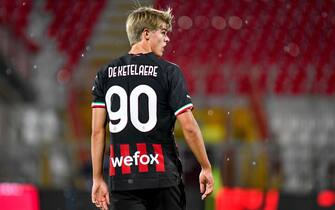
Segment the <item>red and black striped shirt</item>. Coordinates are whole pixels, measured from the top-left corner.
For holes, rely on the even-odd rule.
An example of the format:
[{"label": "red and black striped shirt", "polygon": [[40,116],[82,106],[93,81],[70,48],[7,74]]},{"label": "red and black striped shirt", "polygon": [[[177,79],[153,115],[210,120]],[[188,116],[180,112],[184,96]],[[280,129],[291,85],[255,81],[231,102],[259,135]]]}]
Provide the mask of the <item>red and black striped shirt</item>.
[{"label": "red and black striped shirt", "polygon": [[108,114],[108,125],[111,136],[110,147],[110,166],[109,170],[111,190],[129,190],[136,189],[157,188],[178,185],[181,179],[181,175],[182,171],[177,149],[174,138],[173,133],[176,116],[188,109],[192,109],[193,105],[186,87],[185,81],[182,73],[178,66],[169,62],[163,60],[151,53],[146,54],[134,55],[127,54],[110,62],[97,73],[92,90],[93,97],[92,108],[105,108]]}]

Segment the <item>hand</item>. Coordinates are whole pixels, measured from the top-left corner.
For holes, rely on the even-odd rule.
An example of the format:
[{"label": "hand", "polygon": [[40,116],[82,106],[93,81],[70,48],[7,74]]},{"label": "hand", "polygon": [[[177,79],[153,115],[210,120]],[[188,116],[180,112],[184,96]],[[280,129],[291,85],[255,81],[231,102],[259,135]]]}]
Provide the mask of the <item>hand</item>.
[{"label": "hand", "polygon": [[202,200],[203,200],[209,195],[213,192],[214,183],[214,179],[213,178],[211,169],[202,169],[199,176],[200,191],[202,194]]},{"label": "hand", "polygon": [[110,205],[108,187],[106,183],[103,179],[99,179],[101,180],[97,180],[93,181],[92,192],[91,196],[92,200],[92,204],[93,202],[96,206],[102,210],[108,210],[108,205]]}]

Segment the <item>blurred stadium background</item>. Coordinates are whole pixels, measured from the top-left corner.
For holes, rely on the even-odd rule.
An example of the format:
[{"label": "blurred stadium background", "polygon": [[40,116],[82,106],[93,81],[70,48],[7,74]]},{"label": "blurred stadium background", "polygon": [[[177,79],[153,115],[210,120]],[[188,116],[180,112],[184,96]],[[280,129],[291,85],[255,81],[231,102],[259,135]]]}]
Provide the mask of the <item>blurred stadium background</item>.
[{"label": "blurred stadium background", "polygon": [[[187,186],[188,210],[335,210],[335,0],[162,0],[144,1],[122,0],[0,0],[0,210],[72,210],[94,209],[90,202],[91,176],[90,145],[91,86],[96,73],[103,64],[129,50],[125,27],[126,16],[138,3],[162,8],[171,7],[175,16],[171,41],[166,50],[164,58],[181,65],[196,107],[194,113],[202,130],[216,179],[215,193],[204,202],[199,201],[198,178],[199,169],[192,155],[183,142],[181,131],[177,124],[175,132],[184,164],[185,180]],[[106,167],[109,154],[106,150]]]}]

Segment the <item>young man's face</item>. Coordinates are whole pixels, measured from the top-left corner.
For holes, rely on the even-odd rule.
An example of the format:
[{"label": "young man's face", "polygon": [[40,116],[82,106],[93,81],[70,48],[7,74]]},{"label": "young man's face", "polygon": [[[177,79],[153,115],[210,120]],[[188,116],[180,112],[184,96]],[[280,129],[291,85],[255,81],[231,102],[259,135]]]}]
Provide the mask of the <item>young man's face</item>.
[{"label": "young man's face", "polygon": [[168,32],[167,28],[165,24],[162,24],[162,25],[158,30],[152,31],[149,32],[149,42],[153,53],[157,55],[158,56],[162,56],[164,51],[164,48],[170,40],[167,34]]}]

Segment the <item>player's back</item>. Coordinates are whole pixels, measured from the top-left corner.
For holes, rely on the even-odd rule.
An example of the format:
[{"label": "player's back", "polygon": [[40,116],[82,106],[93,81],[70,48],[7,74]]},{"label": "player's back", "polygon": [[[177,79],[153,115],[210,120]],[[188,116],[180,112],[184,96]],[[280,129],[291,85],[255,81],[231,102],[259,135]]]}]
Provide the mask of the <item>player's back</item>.
[{"label": "player's back", "polygon": [[180,69],[175,65],[161,59],[152,53],[133,55],[127,54],[114,60],[106,66],[99,72],[95,81],[93,93],[95,95],[95,99],[93,103],[100,104],[104,103],[108,113],[109,123],[109,130],[111,134],[110,155],[110,168],[111,184],[112,190],[122,190],[165,187],[179,184],[181,173],[181,166],[173,136],[173,129],[177,114],[181,112],[185,109],[193,106],[188,95]]}]

